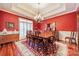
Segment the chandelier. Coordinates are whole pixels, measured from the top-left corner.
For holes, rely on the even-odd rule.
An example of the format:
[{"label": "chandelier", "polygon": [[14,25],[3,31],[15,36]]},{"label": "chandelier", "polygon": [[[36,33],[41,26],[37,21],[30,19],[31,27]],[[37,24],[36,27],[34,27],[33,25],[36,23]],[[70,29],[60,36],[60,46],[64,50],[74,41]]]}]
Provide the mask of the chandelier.
[{"label": "chandelier", "polygon": [[36,16],[34,18],[38,23],[42,21],[43,19],[43,18],[40,13],[40,3],[36,4],[38,5],[38,8]]}]

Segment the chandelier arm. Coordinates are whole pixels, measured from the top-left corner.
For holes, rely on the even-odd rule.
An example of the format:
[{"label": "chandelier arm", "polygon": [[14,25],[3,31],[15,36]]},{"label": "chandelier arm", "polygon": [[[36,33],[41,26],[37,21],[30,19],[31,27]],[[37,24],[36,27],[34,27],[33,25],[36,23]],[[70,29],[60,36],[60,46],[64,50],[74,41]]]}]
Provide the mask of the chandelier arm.
[{"label": "chandelier arm", "polygon": [[40,14],[40,3],[36,4],[38,5],[38,7],[37,11],[38,9],[37,14],[35,17],[35,18],[39,24],[39,21],[40,23],[42,19],[43,19]]}]

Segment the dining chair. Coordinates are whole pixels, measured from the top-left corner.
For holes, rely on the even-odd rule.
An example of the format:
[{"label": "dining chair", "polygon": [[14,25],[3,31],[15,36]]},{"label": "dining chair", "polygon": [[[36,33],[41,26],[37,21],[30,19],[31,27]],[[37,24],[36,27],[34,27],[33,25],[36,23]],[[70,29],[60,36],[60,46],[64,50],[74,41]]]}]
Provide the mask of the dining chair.
[{"label": "dining chair", "polygon": [[65,37],[65,43],[67,40],[68,39],[70,44],[77,44],[76,41],[76,32],[71,32],[70,37]]}]

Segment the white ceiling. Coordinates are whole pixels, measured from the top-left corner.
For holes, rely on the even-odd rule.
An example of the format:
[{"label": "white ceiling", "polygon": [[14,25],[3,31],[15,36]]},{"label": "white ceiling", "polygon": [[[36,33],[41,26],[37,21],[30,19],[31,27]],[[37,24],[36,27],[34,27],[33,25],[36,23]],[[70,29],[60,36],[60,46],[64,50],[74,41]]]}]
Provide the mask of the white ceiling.
[{"label": "white ceiling", "polygon": [[[75,11],[76,9],[79,5],[79,4],[71,3],[63,3],[65,4],[61,3],[40,3],[39,7],[40,9],[40,13],[43,18],[46,19],[57,16],[61,15],[66,13]],[[3,10],[17,15],[29,18],[34,19],[34,18],[37,14],[38,10],[38,3],[0,3],[0,10]]]}]

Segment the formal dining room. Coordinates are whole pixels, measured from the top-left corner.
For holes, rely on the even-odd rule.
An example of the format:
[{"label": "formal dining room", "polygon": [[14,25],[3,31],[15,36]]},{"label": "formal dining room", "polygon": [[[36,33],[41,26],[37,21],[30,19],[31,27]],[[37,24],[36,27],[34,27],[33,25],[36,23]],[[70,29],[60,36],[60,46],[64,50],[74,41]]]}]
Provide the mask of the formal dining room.
[{"label": "formal dining room", "polygon": [[77,3],[0,3],[0,56],[79,56],[79,4]]}]

